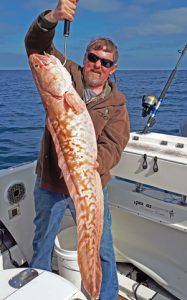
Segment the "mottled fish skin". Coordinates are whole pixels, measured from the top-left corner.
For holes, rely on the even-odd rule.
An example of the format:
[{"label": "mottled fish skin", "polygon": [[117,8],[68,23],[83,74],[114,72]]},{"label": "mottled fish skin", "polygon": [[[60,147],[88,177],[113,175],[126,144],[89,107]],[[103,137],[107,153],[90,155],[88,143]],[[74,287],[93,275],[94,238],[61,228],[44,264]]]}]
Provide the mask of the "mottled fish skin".
[{"label": "mottled fish skin", "polygon": [[44,55],[32,54],[29,58],[31,69],[45,108],[47,113],[47,124],[55,145],[58,158],[58,164],[61,169],[69,191],[75,205],[77,222],[78,248],[78,261],[83,284],[92,299],[98,299],[101,286],[102,275],[100,257],[100,242],[102,233],[103,221],[103,195],[100,177],[95,167],[97,156],[97,146],[94,128],[85,104],[72,86],[71,77],[67,70],[65,69],[57,58],[48,54]]}]

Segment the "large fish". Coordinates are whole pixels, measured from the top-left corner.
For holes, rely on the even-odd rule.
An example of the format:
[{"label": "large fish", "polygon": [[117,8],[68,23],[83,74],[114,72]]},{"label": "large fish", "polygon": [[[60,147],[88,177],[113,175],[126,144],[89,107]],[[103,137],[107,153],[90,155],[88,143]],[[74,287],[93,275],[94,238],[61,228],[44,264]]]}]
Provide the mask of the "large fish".
[{"label": "large fish", "polygon": [[47,113],[47,125],[54,142],[58,158],[58,164],[62,172],[70,194],[75,204],[77,223],[78,249],[78,261],[83,284],[92,299],[97,299],[99,295],[100,291],[102,277],[100,257],[100,242],[102,233],[103,221],[103,195],[100,177],[96,169],[97,163],[97,146],[94,128],[85,104],[73,87],[70,74],[56,57],[48,54],[43,55],[37,54],[32,54],[29,58],[32,73]]}]

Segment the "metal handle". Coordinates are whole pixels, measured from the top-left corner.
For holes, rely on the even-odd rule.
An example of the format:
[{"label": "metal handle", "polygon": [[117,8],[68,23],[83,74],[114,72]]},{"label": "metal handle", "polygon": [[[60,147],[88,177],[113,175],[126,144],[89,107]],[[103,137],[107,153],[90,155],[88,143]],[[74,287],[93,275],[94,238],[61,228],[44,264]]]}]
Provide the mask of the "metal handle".
[{"label": "metal handle", "polygon": [[64,34],[63,32],[64,37],[68,37],[70,33],[70,21],[69,20],[65,20],[64,23]]}]

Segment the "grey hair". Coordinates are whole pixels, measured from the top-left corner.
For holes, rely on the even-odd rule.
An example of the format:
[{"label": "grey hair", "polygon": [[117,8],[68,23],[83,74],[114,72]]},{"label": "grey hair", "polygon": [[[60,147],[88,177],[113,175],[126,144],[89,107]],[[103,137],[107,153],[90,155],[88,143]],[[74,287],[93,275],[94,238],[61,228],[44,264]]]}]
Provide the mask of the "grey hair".
[{"label": "grey hair", "polygon": [[99,37],[100,38],[96,38],[92,40],[91,40],[87,47],[86,51],[89,52],[93,49],[94,50],[104,50],[102,51],[113,53],[114,58],[114,62],[117,62],[119,56],[117,47],[111,39],[107,38]]}]

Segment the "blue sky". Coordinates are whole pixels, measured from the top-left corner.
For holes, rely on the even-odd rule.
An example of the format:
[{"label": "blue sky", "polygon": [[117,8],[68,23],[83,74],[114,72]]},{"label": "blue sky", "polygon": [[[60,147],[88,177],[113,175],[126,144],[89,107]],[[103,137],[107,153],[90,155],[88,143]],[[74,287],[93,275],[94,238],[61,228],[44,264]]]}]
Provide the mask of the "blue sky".
[{"label": "blue sky", "polygon": [[[183,48],[187,42],[187,0],[84,0],[80,0],[78,4],[75,20],[71,25],[71,31],[68,46],[68,56],[72,59],[81,64],[85,48],[90,39],[100,36],[111,37],[118,46],[120,54],[119,65],[119,69],[125,69],[129,70],[140,69],[172,69],[175,65],[179,56],[177,50]],[[24,46],[24,37],[31,23],[39,13],[44,10],[53,8],[57,2],[53,0],[17,0],[9,1],[1,0],[0,37],[0,69],[28,69],[28,64]],[[59,22],[55,38],[55,43],[58,48],[63,51],[64,44],[63,39],[63,23]],[[187,52],[180,66],[180,69],[187,69]]]}]

